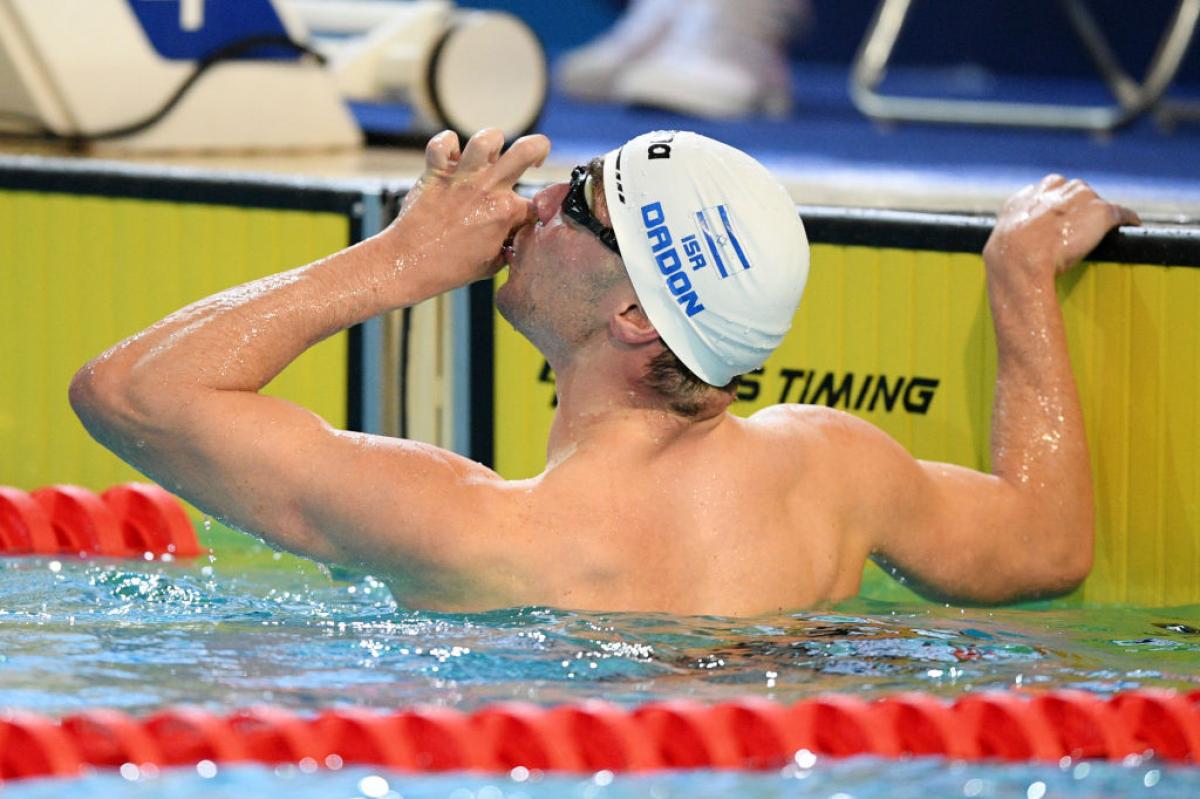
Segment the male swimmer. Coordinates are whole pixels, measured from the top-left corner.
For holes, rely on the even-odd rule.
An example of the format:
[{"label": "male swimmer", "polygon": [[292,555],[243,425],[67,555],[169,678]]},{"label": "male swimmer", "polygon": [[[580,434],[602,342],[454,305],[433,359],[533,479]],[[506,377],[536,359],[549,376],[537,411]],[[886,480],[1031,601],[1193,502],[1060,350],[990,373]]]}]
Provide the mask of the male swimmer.
[{"label": "male swimmer", "polygon": [[[992,474],[916,459],[866,421],[826,407],[780,404],[744,420],[728,413],[735,377],[760,366],[787,331],[808,273],[807,238],[787,194],[756,161],[732,148],[692,133],[652,133],[634,139],[527,200],[512,191],[523,172],[546,159],[551,144],[542,136],[523,137],[502,154],[501,133],[486,129],[464,146],[448,131],[429,141],[424,173],[387,230],[323,260],[216,294],[174,313],[86,364],[71,383],[70,401],[90,432],[127,462],[227,523],[309,558],[361,568],[387,580],[401,605],[452,611],[523,605],[749,616],[854,596],[867,557],[895,569],[925,594],[955,602],[994,603],[1067,592],[1089,573],[1093,543],[1093,497],[1087,446],[1054,283],[1114,226],[1138,223],[1135,213],[1102,200],[1085,184],[1052,175],[1008,200],[983,253],[999,352],[991,450]],[[478,463],[429,445],[336,430],[301,407],[257,392],[312,344],[350,326],[494,274],[507,263],[511,271],[496,301],[504,316],[539,348],[556,372],[559,401],[542,475],[509,482]]]}]

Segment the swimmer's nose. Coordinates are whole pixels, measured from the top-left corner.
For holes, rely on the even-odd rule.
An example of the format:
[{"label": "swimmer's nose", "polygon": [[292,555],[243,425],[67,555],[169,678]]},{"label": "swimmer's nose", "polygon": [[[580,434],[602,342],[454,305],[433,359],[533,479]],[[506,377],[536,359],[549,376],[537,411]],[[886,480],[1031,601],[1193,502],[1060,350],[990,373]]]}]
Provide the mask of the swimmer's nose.
[{"label": "swimmer's nose", "polygon": [[544,224],[550,222],[561,207],[570,185],[566,183],[558,183],[547,187],[535,195],[533,199],[535,211],[539,220]]}]

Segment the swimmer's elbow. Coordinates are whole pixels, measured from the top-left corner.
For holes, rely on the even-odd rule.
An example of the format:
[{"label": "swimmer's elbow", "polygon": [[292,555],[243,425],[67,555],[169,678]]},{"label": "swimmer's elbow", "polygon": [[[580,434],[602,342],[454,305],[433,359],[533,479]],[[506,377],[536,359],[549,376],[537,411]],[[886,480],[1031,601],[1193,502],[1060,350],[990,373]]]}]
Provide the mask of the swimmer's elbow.
[{"label": "swimmer's elbow", "polygon": [[93,432],[110,416],[115,405],[112,382],[96,359],[82,366],[72,378],[68,391],[68,400],[73,411],[88,430]]},{"label": "swimmer's elbow", "polygon": [[86,429],[102,441],[112,434],[148,426],[154,415],[153,410],[137,400],[137,392],[128,376],[115,364],[102,356],[89,362],[76,372],[69,385],[68,398],[71,407]]},{"label": "swimmer's elbow", "polygon": [[1000,542],[997,546],[984,547],[985,558],[979,565],[985,575],[993,575],[1005,595],[1004,602],[1044,599],[1065,595],[1079,587],[1090,574],[1093,564],[1095,518],[1090,491],[1083,497],[1045,499],[1024,497],[1019,512],[1009,516],[1001,527],[992,529],[984,540]]},{"label": "swimmer's elbow", "polygon": [[1079,587],[1087,578],[1090,574],[1094,563],[1094,533],[1092,524],[1088,524],[1085,530],[1078,535],[1079,544],[1070,546],[1062,555],[1060,565],[1060,578],[1062,582],[1062,593],[1067,593]]},{"label": "swimmer's elbow", "polygon": [[1044,542],[1042,547],[1030,553],[1040,566],[1046,595],[1061,595],[1078,588],[1090,574],[1094,560],[1095,519],[1090,493],[1086,500],[1073,503],[1074,507],[1068,509],[1056,516],[1049,512],[1043,513],[1044,526],[1038,537]]},{"label": "swimmer's elbow", "polygon": [[1093,564],[1093,537],[1091,522],[1086,525],[1079,524],[1058,531],[1058,535],[1049,536],[1048,545],[1040,548],[1031,547],[1026,550],[1025,569],[1027,576],[1025,580],[1014,580],[1016,584],[1024,583],[1024,587],[1011,600],[1016,601],[1047,599],[1066,595],[1078,588],[1090,574]]}]

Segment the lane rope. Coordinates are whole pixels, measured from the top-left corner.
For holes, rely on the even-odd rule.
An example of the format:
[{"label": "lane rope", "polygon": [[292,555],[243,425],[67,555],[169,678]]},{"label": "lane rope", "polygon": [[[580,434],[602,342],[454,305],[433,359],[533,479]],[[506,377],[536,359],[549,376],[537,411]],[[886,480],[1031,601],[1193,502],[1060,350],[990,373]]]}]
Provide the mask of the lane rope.
[{"label": "lane rope", "polygon": [[707,706],[687,699],[659,701],[628,709],[597,700],[546,708],[518,702],[493,704],[471,713],[429,705],[387,713],[349,708],[304,715],[273,707],[248,708],[224,715],[189,707],[168,708],[139,719],[114,710],[90,709],[56,720],[20,711],[0,717],[0,780],[76,776],[93,769],[114,769],[125,765],[167,767],[250,763],[336,769],[346,765],[369,765],[413,773],[456,771],[507,773],[518,767],[547,772],[595,773],[702,768],[768,770],[820,756],[940,756],[958,760],[1061,763],[1063,758],[1121,761],[1130,756],[1153,756],[1172,763],[1200,764],[1200,690],[1188,694],[1149,689],[1119,693],[1108,699],[1080,691],[970,693],[951,701],[921,693],[902,693],[868,701],[853,695],[825,695],[787,705],[750,697]]},{"label": "lane rope", "polygon": [[8,486],[0,486],[0,556],[20,555],[97,556],[143,559],[148,552],[151,557],[169,555],[176,558],[190,558],[204,554],[193,526],[179,500],[156,484],[127,483],[114,486],[98,494],[80,486],[60,484],[41,488],[31,492]]}]

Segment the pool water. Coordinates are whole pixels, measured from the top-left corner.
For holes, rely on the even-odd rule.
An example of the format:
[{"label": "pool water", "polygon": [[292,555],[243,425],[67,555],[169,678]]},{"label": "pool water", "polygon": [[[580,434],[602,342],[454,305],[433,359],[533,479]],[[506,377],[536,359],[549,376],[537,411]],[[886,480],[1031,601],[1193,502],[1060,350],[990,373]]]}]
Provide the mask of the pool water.
[{"label": "pool water", "polygon": [[8,799],[62,799],[68,797],[139,799],[243,799],[254,796],[285,796],[289,799],[569,799],[727,799],[773,799],[777,797],[835,797],[859,799],[930,799],[934,797],[1019,797],[1025,799],[1154,797],[1158,799],[1196,799],[1200,785],[1197,769],[1173,768],[1151,763],[1123,765],[1088,763],[1041,766],[946,763],[929,757],[896,762],[860,756],[767,774],[709,771],[675,772],[636,776],[600,772],[593,776],[483,777],[476,775],[402,775],[357,768],[303,774],[294,768],[239,767],[223,769],[211,776],[201,776],[191,769],[176,769],[146,777],[99,774],[69,781],[35,780],[7,785],[2,794]]},{"label": "pool water", "polygon": [[[469,710],[494,701],[516,699],[547,705],[596,697],[631,706],[655,699],[686,697],[708,702],[749,695],[790,702],[831,690],[869,697],[911,689],[952,697],[967,691],[1021,687],[1084,689],[1101,695],[1142,687],[1200,688],[1200,609],[1065,608],[1051,604],[994,610],[860,599],[813,611],[747,619],[579,612],[530,607],[475,614],[445,614],[403,609],[374,578],[354,575],[338,579],[310,563],[218,537],[215,556],[188,564],[28,558],[0,560],[0,706],[59,716],[90,707],[110,707],[141,715],[167,705],[190,704],[221,712],[265,702],[305,713],[336,705],[388,709],[427,702]],[[1200,796],[1200,768],[1169,767],[1157,762],[1001,766],[914,759],[898,763],[855,757],[767,774],[702,772],[586,778],[377,775],[361,768],[312,773],[255,767],[224,768],[214,774],[187,769],[150,773],[100,773],[70,781],[69,795],[87,797],[245,796],[272,790],[291,796],[455,796],[459,799],[511,796],[936,796]],[[61,781],[38,780],[3,786],[5,797],[68,796]]]}]

